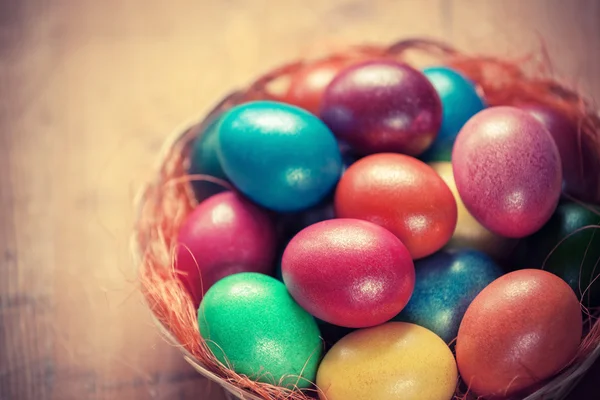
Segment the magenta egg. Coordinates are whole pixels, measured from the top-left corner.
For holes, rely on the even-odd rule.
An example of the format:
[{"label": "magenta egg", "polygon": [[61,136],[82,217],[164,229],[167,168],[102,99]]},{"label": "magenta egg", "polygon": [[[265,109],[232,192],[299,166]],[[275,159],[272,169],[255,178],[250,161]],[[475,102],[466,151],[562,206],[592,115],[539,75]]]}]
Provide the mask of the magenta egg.
[{"label": "magenta egg", "polygon": [[248,272],[271,273],[274,268],[274,260],[276,245],[276,237],[273,224],[268,214],[236,193],[229,191],[212,196],[201,203],[187,216],[179,231],[175,267],[177,275],[194,300],[197,307],[205,292],[216,282],[223,277],[240,272]]},{"label": "magenta egg", "polygon": [[319,222],[304,229],[290,241],[284,252],[282,260],[282,273],[284,282],[290,293],[303,308],[321,320],[340,326],[352,328],[359,328],[377,325],[388,321],[403,309],[413,292],[415,277],[414,265],[408,250],[396,236],[384,228],[367,221],[341,218]]},{"label": "magenta egg", "polygon": [[341,71],[326,89],[321,105],[320,116],[338,138],[350,144],[355,151],[364,155],[382,152],[396,152],[415,156],[421,154],[429,147],[436,137],[441,125],[442,113],[441,101],[435,89],[424,74],[407,65],[391,60],[373,60],[354,65]]},{"label": "magenta egg", "polygon": [[532,234],[544,225],[554,212],[560,196],[562,177],[560,156],[556,145],[547,129],[537,120],[526,112],[513,107],[501,106],[484,110],[472,117],[461,130],[455,143],[452,156],[453,170],[458,191],[465,205],[473,216],[484,226],[495,233],[508,237],[519,238]]}]

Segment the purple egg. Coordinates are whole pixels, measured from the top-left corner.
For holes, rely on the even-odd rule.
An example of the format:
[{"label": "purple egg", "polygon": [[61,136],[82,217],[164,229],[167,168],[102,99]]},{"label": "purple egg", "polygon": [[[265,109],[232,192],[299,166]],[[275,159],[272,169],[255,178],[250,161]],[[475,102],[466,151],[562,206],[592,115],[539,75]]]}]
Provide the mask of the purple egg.
[{"label": "purple egg", "polygon": [[549,107],[539,104],[527,104],[519,107],[532,115],[543,124],[555,140],[561,157],[563,177],[563,189],[568,193],[582,200],[593,202],[597,201],[598,183],[597,175],[589,171],[598,171],[598,166],[594,164],[594,158],[586,139],[585,135],[579,135],[577,124],[560,112]]},{"label": "purple egg", "polygon": [[518,238],[532,234],[544,225],[554,212],[560,196],[562,177],[560,156],[557,147],[547,129],[537,120],[526,112],[513,107],[502,106],[486,109],[477,114],[468,121],[458,135],[452,154],[453,170],[458,191],[465,205],[473,216],[488,229],[502,236]]},{"label": "purple egg", "polygon": [[390,60],[377,60],[357,64],[342,71],[331,83],[325,92],[321,107],[320,116],[338,138],[347,142],[359,153],[363,155],[382,152],[397,152],[415,156],[421,154],[429,147],[436,137],[441,125],[442,112],[441,101],[434,87],[423,74],[407,65]]}]

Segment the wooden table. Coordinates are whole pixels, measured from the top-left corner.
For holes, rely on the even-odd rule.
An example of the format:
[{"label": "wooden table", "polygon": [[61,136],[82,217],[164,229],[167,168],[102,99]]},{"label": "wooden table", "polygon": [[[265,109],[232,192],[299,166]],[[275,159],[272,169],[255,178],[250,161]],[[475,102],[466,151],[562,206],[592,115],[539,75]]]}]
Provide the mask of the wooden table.
[{"label": "wooden table", "polygon": [[[222,0],[146,1],[120,0],[0,0],[0,400],[91,399],[224,399],[217,387],[199,378],[182,360],[177,350],[166,345],[154,328],[136,290],[136,274],[127,249],[133,217],[132,201],[136,189],[147,179],[162,142],[179,122],[199,113],[233,87],[245,84],[254,76],[289,59],[319,51],[334,43],[387,42],[406,36],[428,36],[445,39],[469,50],[516,55],[536,49],[543,37],[558,74],[567,76],[592,96],[600,97],[600,1],[532,0],[487,1],[431,0],[419,1],[349,0]],[[599,386],[589,377],[587,387]],[[573,399],[585,398],[580,390]],[[599,367],[592,374],[600,376]]]}]

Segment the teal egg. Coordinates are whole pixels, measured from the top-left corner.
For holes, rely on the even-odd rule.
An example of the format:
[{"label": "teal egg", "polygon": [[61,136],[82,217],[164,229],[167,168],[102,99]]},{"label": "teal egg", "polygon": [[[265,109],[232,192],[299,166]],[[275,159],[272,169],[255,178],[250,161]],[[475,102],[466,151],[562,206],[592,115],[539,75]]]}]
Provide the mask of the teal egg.
[{"label": "teal egg", "polygon": [[577,230],[589,226],[600,225],[600,208],[568,201],[562,201],[549,221],[536,233],[520,242],[513,258],[514,268],[542,268],[560,277],[568,283],[585,306],[595,307],[600,305],[600,278],[594,280],[600,273],[600,228],[586,228],[582,230]]},{"label": "teal egg", "polygon": [[202,300],[198,312],[198,321],[201,336],[206,340],[208,346],[217,359],[237,372],[256,380],[289,388],[297,387],[308,388],[315,378],[322,351],[322,344],[318,327],[313,317],[301,308],[288,293],[283,283],[269,276],[257,273],[239,273],[220,280],[210,288]]},{"label": "teal egg", "polygon": [[[213,117],[210,123],[203,128],[198,126],[199,130],[190,150],[190,158],[188,170],[188,174],[193,175],[208,175],[226,181],[227,177],[221,166],[217,153],[218,137],[218,126],[220,121],[220,117]],[[201,180],[192,180],[191,184],[197,199],[199,202],[213,195],[225,190],[225,188],[215,183]]]}]

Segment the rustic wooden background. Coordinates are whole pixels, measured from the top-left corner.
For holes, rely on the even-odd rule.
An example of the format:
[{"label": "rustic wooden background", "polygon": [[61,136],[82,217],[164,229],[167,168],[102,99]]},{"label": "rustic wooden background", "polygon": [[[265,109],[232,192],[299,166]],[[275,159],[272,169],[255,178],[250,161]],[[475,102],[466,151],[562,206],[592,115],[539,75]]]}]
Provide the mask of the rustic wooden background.
[{"label": "rustic wooden background", "polygon": [[[592,0],[462,0],[329,0],[173,0],[0,0],[0,399],[38,400],[51,399],[224,399],[217,387],[198,377],[158,335],[136,293],[135,274],[128,252],[128,238],[133,220],[132,199],[137,188],[148,177],[162,142],[179,122],[202,111],[230,89],[248,82],[252,77],[287,60],[322,50],[329,44],[347,44],[366,41],[386,43],[400,37],[422,35],[446,39],[468,50],[514,55],[535,49],[544,40],[557,71],[592,96],[600,99],[600,1]],[[598,387],[599,367],[587,378],[587,388]],[[585,399],[581,388],[572,399]]]}]

